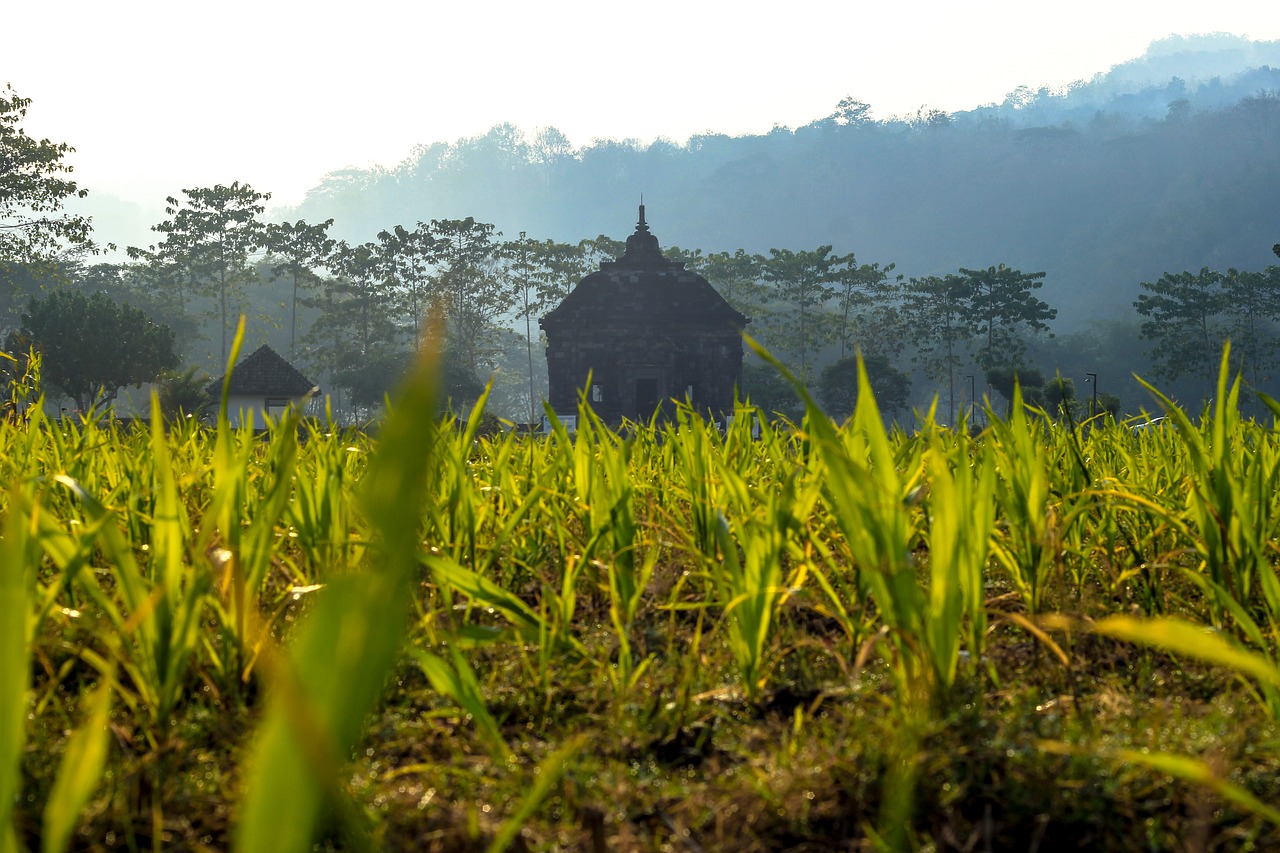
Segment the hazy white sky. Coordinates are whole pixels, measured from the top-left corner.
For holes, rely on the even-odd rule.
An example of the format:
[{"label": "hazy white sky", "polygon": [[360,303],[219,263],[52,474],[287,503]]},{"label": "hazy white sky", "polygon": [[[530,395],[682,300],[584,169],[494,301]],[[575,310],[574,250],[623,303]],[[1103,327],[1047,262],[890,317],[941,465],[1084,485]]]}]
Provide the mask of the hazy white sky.
[{"label": "hazy white sky", "polygon": [[921,106],[954,111],[1000,100],[1018,85],[1058,85],[1086,77],[1141,54],[1150,42],[1170,34],[1229,32],[1258,39],[1280,39],[1280,16],[1272,0],[969,0],[878,0],[791,0],[768,3],[686,0],[617,3],[606,0],[459,0],[455,3],[364,0],[360,2],[72,0],[55,4],[14,1],[1,11],[0,80],[32,100],[27,132],[71,143],[81,185],[149,205],[184,188],[240,180],[291,204],[330,170],[402,161],[414,145],[480,134],[506,120],[527,131],[554,125],[579,146],[595,138],[684,139],[698,132],[759,133],[775,125],[798,126],[830,113],[845,94],[869,102],[876,117],[914,113]]}]

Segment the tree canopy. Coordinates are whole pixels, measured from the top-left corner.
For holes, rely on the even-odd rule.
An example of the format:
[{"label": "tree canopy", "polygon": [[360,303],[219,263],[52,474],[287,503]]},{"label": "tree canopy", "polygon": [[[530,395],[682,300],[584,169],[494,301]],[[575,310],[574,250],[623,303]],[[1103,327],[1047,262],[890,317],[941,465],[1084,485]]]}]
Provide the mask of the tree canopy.
[{"label": "tree canopy", "polygon": [[9,336],[7,347],[15,356],[34,346],[42,355],[43,379],[62,390],[83,412],[92,405],[111,402],[122,387],[139,385],[157,379],[163,371],[176,367],[178,363],[174,334],[168,327],[152,322],[141,310],[117,303],[102,293],[87,295],[82,291],[56,290],[43,300],[31,299],[18,331]]},{"label": "tree canopy", "polygon": [[46,265],[69,247],[92,248],[90,219],[63,211],[63,204],[67,199],[83,197],[88,193],[68,177],[73,168],[64,161],[64,156],[74,151],[70,145],[29,137],[22,126],[30,100],[22,98],[7,84],[0,94],[0,282],[7,286],[16,267]]}]

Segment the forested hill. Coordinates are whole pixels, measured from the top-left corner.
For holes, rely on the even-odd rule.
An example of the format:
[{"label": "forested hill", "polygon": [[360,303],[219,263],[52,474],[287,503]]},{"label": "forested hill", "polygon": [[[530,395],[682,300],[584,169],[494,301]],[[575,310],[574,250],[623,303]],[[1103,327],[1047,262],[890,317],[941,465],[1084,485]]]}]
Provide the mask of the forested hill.
[{"label": "forested hill", "polygon": [[1042,297],[1059,310],[1058,330],[1131,310],[1139,285],[1169,271],[1215,268],[1261,269],[1276,261],[1270,250],[1280,233],[1280,45],[1214,35],[1159,41],[1141,58],[1062,91],[1018,89],[1000,104],[952,115],[934,112],[876,122],[856,99],[804,127],[742,137],[707,134],[676,142],[599,141],[576,150],[553,128],[528,135],[506,124],[480,137],[419,147],[397,168],[332,172],[290,215],[317,221],[333,217],[338,235],[364,241],[392,225],[473,216],[506,232],[573,242],[603,233],[619,239],[630,232],[641,193],[663,245],[710,251],[833,246],[865,262],[892,263],[909,278],[1001,263],[1048,273]]}]

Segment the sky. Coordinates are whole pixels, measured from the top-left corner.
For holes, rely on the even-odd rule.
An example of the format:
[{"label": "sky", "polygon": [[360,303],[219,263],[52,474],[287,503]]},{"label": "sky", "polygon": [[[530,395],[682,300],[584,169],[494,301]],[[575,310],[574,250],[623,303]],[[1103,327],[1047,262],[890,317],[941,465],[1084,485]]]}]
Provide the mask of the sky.
[{"label": "sky", "polygon": [[1173,34],[1225,33],[1280,40],[1280,19],[1271,0],[968,0],[725,2],[721,0],[541,0],[469,0],[452,3],[369,0],[358,2],[70,0],[59,3],[12,2],[0,15],[0,84],[33,101],[26,120],[27,133],[75,145],[75,177],[87,188],[155,209],[184,188],[242,181],[273,195],[273,204],[294,204],[329,171],[402,162],[416,145],[478,135],[505,121],[527,132],[556,126],[578,147],[598,138],[685,141],[697,133],[760,134],[777,125],[796,127],[830,114],[846,94],[869,103],[876,118],[913,114],[922,108],[958,111],[1001,100],[1018,86],[1061,86],[1141,55],[1152,41]]}]

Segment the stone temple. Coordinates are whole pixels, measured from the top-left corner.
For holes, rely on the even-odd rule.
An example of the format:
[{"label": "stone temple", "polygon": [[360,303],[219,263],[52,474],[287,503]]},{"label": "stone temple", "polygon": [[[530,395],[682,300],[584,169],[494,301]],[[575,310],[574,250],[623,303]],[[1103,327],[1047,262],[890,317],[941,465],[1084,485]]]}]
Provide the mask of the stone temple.
[{"label": "stone temple", "polygon": [[560,304],[539,320],[547,341],[550,404],[558,414],[576,414],[579,394],[584,392],[593,410],[606,422],[646,421],[660,408],[669,413],[672,400],[687,401],[707,415],[715,418],[732,411],[735,389],[740,380],[743,360],[742,333],[749,319],[734,309],[703,277],[664,257],[645,220],[645,207],[641,203],[636,231],[627,239],[625,253],[617,260],[601,262],[599,270],[584,277]]}]

